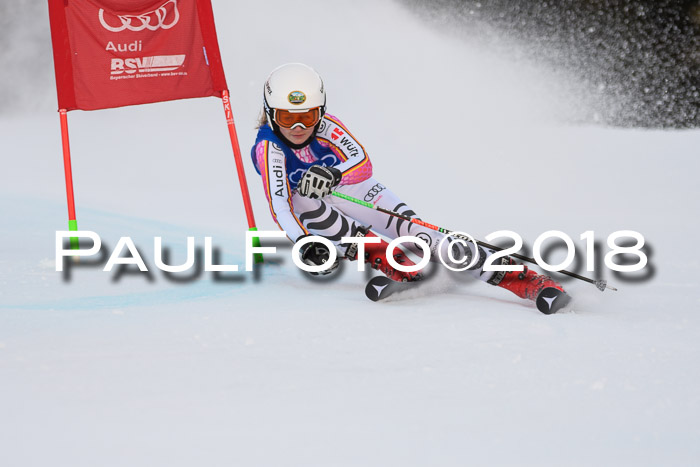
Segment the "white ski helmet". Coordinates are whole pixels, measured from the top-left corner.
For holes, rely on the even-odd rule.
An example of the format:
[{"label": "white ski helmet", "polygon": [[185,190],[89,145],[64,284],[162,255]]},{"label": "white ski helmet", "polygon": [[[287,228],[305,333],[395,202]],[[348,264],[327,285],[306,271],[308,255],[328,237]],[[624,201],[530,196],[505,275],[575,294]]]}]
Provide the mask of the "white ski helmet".
[{"label": "white ski helmet", "polygon": [[268,120],[272,124],[274,120],[273,109],[277,109],[293,111],[303,111],[319,107],[321,117],[325,114],[326,104],[326,96],[323,82],[318,73],[309,66],[299,63],[291,63],[280,66],[271,72],[264,85],[264,105]]}]

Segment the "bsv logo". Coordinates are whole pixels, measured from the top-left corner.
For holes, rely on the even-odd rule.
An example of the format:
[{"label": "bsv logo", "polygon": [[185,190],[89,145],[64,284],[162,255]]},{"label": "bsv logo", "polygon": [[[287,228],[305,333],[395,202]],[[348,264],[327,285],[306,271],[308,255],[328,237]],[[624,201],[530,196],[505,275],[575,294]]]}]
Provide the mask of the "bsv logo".
[{"label": "bsv logo", "polygon": [[110,32],[120,32],[126,30],[135,31],[137,32],[146,29],[154,31],[160,28],[167,30],[173,27],[178,23],[180,15],[177,6],[177,0],[169,0],[155,10],[139,15],[110,15],[117,20],[110,19],[111,23],[119,23],[121,24],[111,25],[105,19],[105,10],[101,8],[98,14],[101,25]]},{"label": "bsv logo", "polygon": [[176,70],[181,67],[184,63],[186,56],[182,55],[156,56],[136,58],[129,58],[123,59],[115,58],[111,60],[111,75],[120,75],[123,73],[131,74],[135,73],[160,72],[164,72]]}]

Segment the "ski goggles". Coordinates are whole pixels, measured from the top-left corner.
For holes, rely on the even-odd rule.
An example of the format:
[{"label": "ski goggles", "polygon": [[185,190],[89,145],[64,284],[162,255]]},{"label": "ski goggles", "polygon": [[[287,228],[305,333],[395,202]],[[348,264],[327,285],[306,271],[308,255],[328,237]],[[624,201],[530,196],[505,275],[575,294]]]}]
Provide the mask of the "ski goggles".
[{"label": "ski goggles", "polygon": [[279,126],[290,130],[298,125],[308,128],[314,127],[320,120],[321,116],[321,110],[319,106],[305,111],[292,111],[280,109],[273,109],[273,119]]}]

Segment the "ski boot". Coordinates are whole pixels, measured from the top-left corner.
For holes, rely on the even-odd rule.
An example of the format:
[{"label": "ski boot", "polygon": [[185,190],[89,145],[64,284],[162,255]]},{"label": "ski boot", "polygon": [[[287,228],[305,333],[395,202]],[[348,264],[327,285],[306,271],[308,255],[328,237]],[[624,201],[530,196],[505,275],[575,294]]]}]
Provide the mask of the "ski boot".
[{"label": "ski boot", "polygon": [[[393,281],[402,282],[418,281],[424,278],[420,272],[405,272],[394,269],[389,262],[387,258],[387,252],[388,242],[380,238],[381,243],[369,243],[364,245],[365,253],[364,261],[369,264],[372,268],[381,272]],[[401,265],[410,266],[416,265],[396,246],[392,253],[395,262]],[[379,237],[368,229],[369,227],[358,227],[355,236],[362,237]],[[352,261],[357,259],[357,244],[351,244],[346,253],[346,257]]]},{"label": "ski boot", "polygon": [[[534,301],[539,311],[545,314],[552,314],[566,305],[570,302],[571,298],[564,290],[562,286],[553,280],[548,276],[539,274],[525,266],[523,271],[495,272],[493,277],[486,282],[499,286],[512,292],[520,298],[527,299]],[[502,265],[513,265],[517,264],[515,261],[505,256],[502,261]]]}]

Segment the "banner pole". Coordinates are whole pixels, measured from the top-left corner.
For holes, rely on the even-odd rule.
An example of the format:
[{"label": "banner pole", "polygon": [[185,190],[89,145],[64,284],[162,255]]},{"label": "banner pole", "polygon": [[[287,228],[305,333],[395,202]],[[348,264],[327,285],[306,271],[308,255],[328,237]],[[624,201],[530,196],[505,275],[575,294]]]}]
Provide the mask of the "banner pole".
[{"label": "banner pole", "polygon": [[[69,231],[78,231],[75,208],[74,197],[70,151],[67,115],[67,109],[59,109],[62,141],[64,167],[67,198],[69,223]],[[79,244],[78,237],[71,237],[70,240],[71,249],[79,249]]]},{"label": "banner pole", "polygon": [[[245,173],[238,139],[231,106],[228,89],[222,90],[222,100],[233,151],[239,181],[248,223],[249,231],[257,231]],[[262,254],[255,254],[254,259],[256,263],[262,263],[263,259]],[[259,237],[253,237],[253,247],[260,247]]]}]

